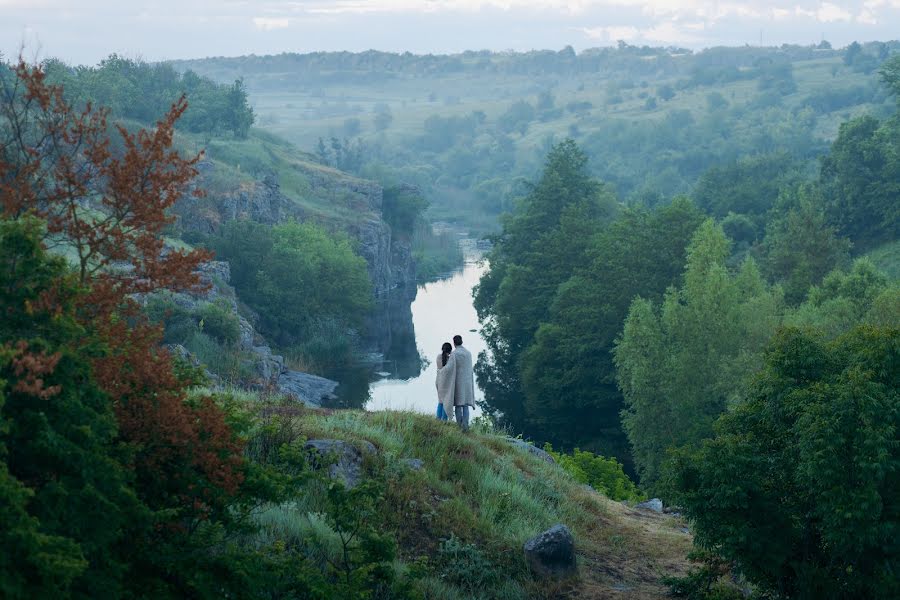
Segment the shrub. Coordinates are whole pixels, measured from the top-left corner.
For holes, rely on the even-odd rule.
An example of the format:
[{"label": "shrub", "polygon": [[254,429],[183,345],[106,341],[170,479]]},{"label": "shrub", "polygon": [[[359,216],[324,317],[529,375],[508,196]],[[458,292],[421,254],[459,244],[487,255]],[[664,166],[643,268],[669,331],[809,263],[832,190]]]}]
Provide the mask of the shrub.
[{"label": "shrub", "polygon": [[463,589],[471,595],[494,585],[499,581],[499,575],[495,566],[475,544],[465,543],[456,537],[452,535],[442,543],[438,552],[438,560],[442,567],[442,576]]},{"label": "shrub", "polygon": [[589,485],[613,500],[641,500],[645,497],[624,472],[623,466],[614,459],[596,455],[588,451],[583,451],[577,448],[570,454],[554,451],[551,445],[547,443],[544,448],[556,461],[563,468],[578,482]]},{"label": "shrub", "polygon": [[198,326],[199,330],[224,344],[233,345],[240,339],[240,332],[239,319],[226,301],[221,301],[203,303],[196,312],[199,319]]}]

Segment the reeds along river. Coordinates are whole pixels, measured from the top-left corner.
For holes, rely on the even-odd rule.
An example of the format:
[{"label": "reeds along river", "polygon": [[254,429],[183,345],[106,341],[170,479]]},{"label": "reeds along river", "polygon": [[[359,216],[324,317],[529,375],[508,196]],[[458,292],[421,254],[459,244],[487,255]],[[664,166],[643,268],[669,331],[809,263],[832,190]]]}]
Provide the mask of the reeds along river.
[{"label": "reeds along river", "polygon": [[[483,254],[471,240],[462,240],[465,259],[463,268],[442,279],[420,285],[411,307],[413,331],[397,337],[397,342],[385,355],[385,359],[379,366],[357,369],[341,378],[342,384],[338,391],[343,406],[363,406],[368,410],[410,410],[430,414],[435,414],[437,403],[435,386],[436,370],[435,361],[444,342],[452,342],[452,337],[457,334],[463,337],[464,345],[476,359],[486,346],[479,333],[479,325],[473,302],[472,291],[487,268],[487,263],[482,261]],[[476,384],[476,399],[483,399],[483,394]],[[481,412],[476,408],[473,417]]]}]

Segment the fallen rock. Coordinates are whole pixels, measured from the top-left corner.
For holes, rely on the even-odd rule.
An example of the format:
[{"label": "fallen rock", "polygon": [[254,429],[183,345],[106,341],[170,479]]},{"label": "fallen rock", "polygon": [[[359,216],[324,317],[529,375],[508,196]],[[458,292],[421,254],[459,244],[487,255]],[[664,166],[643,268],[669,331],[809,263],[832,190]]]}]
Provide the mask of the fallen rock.
[{"label": "fallen rock", "polygon": [[521,439],[509,437],[505,439],[510,443],[525,451],[530,453],[550,464],[556,464],[552,456],[542,449],[537,447],[534,445]]},{"label": "fallen rock", "polygon": [[319,407],[324,403],[336,399],[335,390],[339,383],[328,379],[296,371],[287,370],[278,375],[277,386],[279,392],[292,397],[310,406]]},{"label": "fallen rock", "polygon": [[523,547],[527,563],[534,574],[542,578],[551,578],[560,579],[574,575],[577,569],[575,556],[574,539],[570,531],[565,525],[558,524],[527,541]]},{"label": "fallen rock", "polygon": [[362,468],[365,454],[375,454],[378,450],[369,442],[361,442],[362,451],[357,446],[342,440],[323,439],[308,441],[303,448],[311,452],[313,468],[321,468],[327,466],[329,477],[333,479],[341,480],[348,489],[355,487],[362,480],[363,472]]},{"label": "fallen rock", "polygon": [[663,505],[662,501],[658,498],[654,498],[647,501],[638,504],[634,507],[638,509],[649,510],[658,513],[663,513]]},{"label": "fallen rock", "polygon": [[421,459],[413,458],[404,458],[399,461],[410,469],[414,471],[421,471],[424,467],[424,463]]}]

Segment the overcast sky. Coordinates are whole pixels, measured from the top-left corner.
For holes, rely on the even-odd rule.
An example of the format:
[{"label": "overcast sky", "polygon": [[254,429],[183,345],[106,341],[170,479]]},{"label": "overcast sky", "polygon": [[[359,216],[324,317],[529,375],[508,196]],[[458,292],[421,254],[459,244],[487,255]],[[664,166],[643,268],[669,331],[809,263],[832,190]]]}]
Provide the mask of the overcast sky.
[{"label": "overcast sky", "polygon": [[128,0],[0,0],[0,51],[9,59],[24,42],[27,58],[55,56],[74,63],[92,64],[113,52],[151,60],[326,50],[376,50],[445,53],[470,49],[517,50],[614,45],[618,39],[637,45],[678,45],[697,49],[717,45],[817,43],[824,37],[837,47],[855,41],[886,40],[900,37],[900,0],[721,0],[215,0],[159,0],[152,2]]}]

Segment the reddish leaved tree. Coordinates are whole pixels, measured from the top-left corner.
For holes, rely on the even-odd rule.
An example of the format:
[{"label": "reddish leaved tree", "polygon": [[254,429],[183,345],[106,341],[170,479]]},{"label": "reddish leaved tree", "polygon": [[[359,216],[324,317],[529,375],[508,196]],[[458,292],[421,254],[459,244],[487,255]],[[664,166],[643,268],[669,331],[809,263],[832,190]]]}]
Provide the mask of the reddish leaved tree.
[{"label": "reddish leaved tree", "polygon": [[207,252],[174,250],[165,245],[164,231],[173,221],[168,209],[191,187],[201,155],[184,159],[173,147],[176,122],[188,106],[183,96],[153,128],[132,133],[121,125],[109,126],[107,111],[89,105],[78,109],[65,99],[62,88],[48,83],[42,70],[20,61],[13,74],[0,73],[0,216],[10,220],[33,214],[46,222],[44,245],[62,247],[74,258],[80,283],[88,290],[78,311],[84,324],[102,340],[108,351],[93,359],[93,377],[113,402],[121,438],[136,448],[135,466],[141,493],[151,507],[171,507],[174,500],[187,511],[183,516],[203,517],[223,505],[242,483],[241,445],[211,398],[188,403],[184,383],[175,375],[168,352],[160,347],[161,331],[142,316],[134,297],[162,289],[199,289],[197,267],[211,256]]}]

